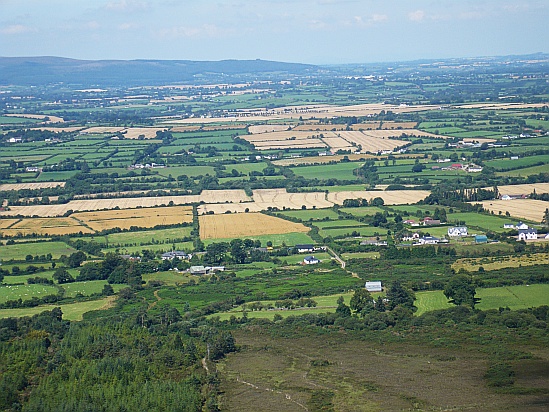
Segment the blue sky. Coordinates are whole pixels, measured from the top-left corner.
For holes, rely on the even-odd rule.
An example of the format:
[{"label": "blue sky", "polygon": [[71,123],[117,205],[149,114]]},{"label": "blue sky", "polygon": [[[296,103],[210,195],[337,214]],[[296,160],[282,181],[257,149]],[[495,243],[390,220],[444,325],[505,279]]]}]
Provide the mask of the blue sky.
[{"label": "blue sky", "polygon": [[549,52],[549,0],[195,0],[0,0],[0,56],[58,56],[85,59],[185,59],[193,60],[262,59],[319,64],[352,63],[501,55]]}]

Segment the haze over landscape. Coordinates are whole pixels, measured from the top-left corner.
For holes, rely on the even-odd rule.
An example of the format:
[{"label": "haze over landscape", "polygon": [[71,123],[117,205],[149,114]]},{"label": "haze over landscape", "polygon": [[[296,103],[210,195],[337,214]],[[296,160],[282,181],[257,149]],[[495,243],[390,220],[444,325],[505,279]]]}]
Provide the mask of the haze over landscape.
[{"label": "haze over landscape", "polygon": [[549,0],[179,0],[0,0],[0,412],[173,412],[333,412],[486,411],[547,412],[549,408],[549,24]]},{"label": "haze over landscape", "polygon": [[549,25],[549,2],[542,0],[488,0],[470,1],[394,0],[390,1],[314,0],[288,1],[281,0],[187,1],[159,0],[98,0],[91,2],[64,0],[0,0],[0,56],[57,56],[84,59],[186,59],[190,60],[259,59],[317,64],[364,63],[368,62],[520,54],[548,51]]}]

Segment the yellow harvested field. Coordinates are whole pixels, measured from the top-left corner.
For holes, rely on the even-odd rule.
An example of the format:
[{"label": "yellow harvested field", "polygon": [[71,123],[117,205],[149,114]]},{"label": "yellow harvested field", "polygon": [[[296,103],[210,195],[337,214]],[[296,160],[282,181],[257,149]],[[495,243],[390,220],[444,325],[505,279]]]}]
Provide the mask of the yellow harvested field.
[{"label": "yellow harvested field", "polygon": [[548,105],[546,103],[533,103],[529,104],[519,103],[482,103],[478,104],[467,104],[455,106],[457,108],[469,109],[473,108],[477,109],[494,110],[522,109],[527,108],[540,108]]},{"label": "yellow harvested field", "polygon": [[250,197],[246,195],[245,191],[240,189],[235,189],[231,190],[203,190],[199,196],[199,202],[210,203],[234,203],[247,202],[252,201]]},{"label": "yellow harvested field", "polygon": [[46,188],[63,187],[65,186],[66,182],[42,182],[40,183],[25,183],[3,184],[0,185],[0,191],[13,191],[29,189],[30,190],[37,190]]},{"label": "yellow harvested field", "polygon": [[496,139],[484,138],[463,138],[465,139],[461,139],[466,143],[493,143],[497,141]]},{"label": "yellow harvested field", "polygon": [[[549,183],[537,183],[533,184],[529,184],[509,185],[498,186],[498,188],[500,195],[523,195],[529,195],[535,191],[538,194],[549,193]],[[485,189],[493,189],[491,186]]]},{"label": "yellow harvested field", "polygon": [[511,216],[528,220],[535,222],[541,222],[544,212],[549,206],[549,202],[540,200],[526,199],[517,199],[513,200],[491,200],[479,202],[471,202],[474,203],[480,203],[484,208],[497,214],[501,211],[504,216],[508,211]]},{"label": "yellow harvested field", "polygon": [[306,139],[308,140],[292,141],[284,141],[276,142],[278,141],[266,142],[257,142],[253,144],[257,150],[270,150],[292,148],[298,149],[307,148],[325,148],[326,146],[321,140],[317,139]]},{"label": "yellow harvested field", "polygon": [[178,206],[174,207],[148,208],[119,210],[76,213],[71,216],[97,231],[115,228],[128,229],[132,226],[143,227],[154,227],[160,225],[172,225],[184,223],[191,223],[193,219],[192,212],[192,207]]},{"label": "yellow harvested field", "polygon": [[417,122],[383,122],[381,126],[381,129],[413,129],[417,126]]},{"label": "yellow harvested field", "polygon": [[383,199],[386,205],[414,204],[428,196],[431,191],[421,190],[405,190],[401,191],[354,191],[332,192],[328,193],[327,199],[331,202],[341,205],[345,199],[365,199],[369,201],[374,198],[379,197]]},{"label": "yellow harvested field", "polygon": [[462,268],[470,272],[478,271],[478,269],[481,265],[487,271],[500,269],[510,267],[515,267],[530,266],[540,264],[549,264],[549,254],[545,253],[538,253],[534,254],[529,254],[525,256],[500,256],[493,258],[489,258],[489,262],[486,262],[487,258],[465,258],[459,259],[452,264],[452,268],[457,272]]},{"label": "yellow harvested field", "polygon": [[404,134],[411,136],[419,136],[446,138],[446,136],[437,135],[413,129],[401,129],[399,130],[334,131],[311,131],[289,130],[262,133],[250,135],[242,136],[242,138],[250,142],[259,150],[275,149],[291,147],[299,148],[304,147],[324,147],[328,146],[335,151],[342,149],[348,150],[361,145],[363,152],[369,152],[376,153],[380,151],[393,150],[409,143],[408,141],[394,140],[390,139],[400,137]]},{"label": "yellow harvested field", "polygon": [[337,152],[337,150],[357,150],[356,148],[352,146],[349,142],[341,137],[326,137],[321,139],[324,143],[332,149]]},{"label": "yellow harvested field", "polygon": [[73,200],[65,204],[49,205],[17,206],[10,207],[10,210],[0,212],[0,216],[35,216],[46,217],[63,216],[68,210],[77,211],[89,211],[111,209],[134,209],[140,207],[147,208],[165,205],[166,207],[171,201],[175,205],[182,205],[202,202],[207,203],[244,202],[252,200],[245,194],[244,190],[236,189],[234,190],[205,190],[199,195],[170,196],[154,197],[121,198],[105,199],[91,199]]},{"label": "yellow harvested field", "polygon": [[27,235],[35,233],[41,235],[62,235],[82,233],[94,233],[93,231],[86,227],[76,220],[70,217],[57,217],[55,218],[29,218],[23,219],[9,228],[2,231],[3,235],[8,236],[15,236],[19,234]]},{"label": "yellow harvested field", "polygon": [[325,199],[325,192],[289,193],[284,189],[258,189],[253,191],[253,197],[254,201],[261,210],[266,210],[270,207],[275,207],[281,210],[285,208],[290,209],[301,209],[303,205],[309,208],[325,208],[332,207],[333,203]]},{"label": "yellow harvested field", "polygon": [[45,123],[59,123],[64,122],[64,119],[60,117],[56,116],[41,114],[5,114],[4,116],[12,117],[25,118],[43,120],[44,120],[46,117],[50,119]]},{"label": "yellow harvested field", "polygon": [[152,139],[156,137],[156,131],[164,131],[168,129],[164,128],[140,127],[142,128],[130,128],[126,129],[121,132],[123,134],[125,139],[138,139],[141,135],[145,139]]},{"label": "yellow harvested field", "polygon": [[223,122],[252,121],[256,122],[261,121],[297,119],[309,120],[315,118],[331,118],[343,116],[354,116],[359,117],[379,114],[382,110],[397,113],[410,113],[414,112],[440,109],[439,105],[419,105],[415,106],[380,104],[362,104],[351,106],[317,105],[303,106],[288,106],[269,109],[264,108],[258,109],[253,109],[239,110],[227,113],[226,117],[192,118],[172,121],[171,123],[186,124],[202,124]]},{"label": "yellow harvested field", "polygon": [[350,143],[353,143],[362,147],[361,152],[369,152],[376,153],[380,151],[385,151],[389,150],[392,151],[409,143],[408,141],[392,140],[388,138],[381,138],[372,134],[387,132],[394,135],[396,133],[389,131],[376,130],[374,131],[367,131],[363,132],[357,131],[343,131],[338,133],[341,137]]},{"label": "yellow harvested field", "polygon": [[0,219],[0,229],[4,229],[8,228],[15,223],[19,221],[19,219]]},{"label": "yellow harvested field", "polygon": [[296,232],[309,232],[309,228],[299,223],[290,222],[279,218],[258,213],[242,213],[238,214],[203,215],[199,216],[200,232],[200,238],[205,239],[240,238],[250,236],[255,236],[271,234],[282,234]]},{"label": "yellow harvested field", "polygon": [[[290,127],[289,125],[277,124],[275,125],[257,125],[249,126],[248,130],[250,134],[260,134],[264,133],[273,132],[285,131],[289,129]],[[303,129],[306,130],[310,130],[308,129]]]},{"label": "yellow harvested field", "polygon": [[82,134],[102,134],[115,133],[123,131],[126,128],[122,127],[103,127],[99,126],[97,127],[92,127],[85,129],[80,132]]},{"label": "yellow harvested field", "polygon": [[301,125],[298,125],[291,130],[298,131],[309,131],[320,132],[333,131],[346,130],[347,125],[343,124],[305,124]]},{"label": "yellow harvested field", "polygon": [[209,204],[205,204],[198,206],[198,215],[207,214],[208,212],[212,212],[215,214],[222,214],[227,212],[236,213],[245,213],[247,208],[247,212],[258,212],[262,210],[257,203],[253,202],[249,202],[245,203],[229,203]]}]

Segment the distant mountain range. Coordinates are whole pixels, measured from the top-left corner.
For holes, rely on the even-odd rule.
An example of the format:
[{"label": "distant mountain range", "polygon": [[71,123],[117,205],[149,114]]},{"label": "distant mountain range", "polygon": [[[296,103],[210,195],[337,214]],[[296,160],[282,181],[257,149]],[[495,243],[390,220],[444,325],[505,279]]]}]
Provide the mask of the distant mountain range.
[{"label": "distant mountain range", "polygon": [[192,81],[198,77],[214,77],[220,79],[224,76],[243,76],[264,75],[268,73],[287,73],[299,75],[307,72],[316,70],[316,66],[304,64],[289,63],[261,60],[232,60],[210,61],[166,60],[82,60],[54,57],[0,57],[0,85],[39,85],[62,82],[67,84],[96,85],[150,85]]}]

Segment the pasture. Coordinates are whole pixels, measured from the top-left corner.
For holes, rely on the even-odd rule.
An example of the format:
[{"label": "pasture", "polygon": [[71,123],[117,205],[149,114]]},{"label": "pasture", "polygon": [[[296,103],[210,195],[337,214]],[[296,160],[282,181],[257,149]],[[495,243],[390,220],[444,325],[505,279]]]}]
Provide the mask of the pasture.
[{"label": "pasture", "polygon": [[299,219],[302,221],[315,221],[328,219],[329,220],[337,220],[340,216],[330,208],[326,209],[317,209],[297,210],[278,212],[281,215]]},{"label": "pasture", "polygon": [[199,216],[200,235],[201,239],[243,238],[251,238],[255,236],[296,232],[307,233],[310,229],[303,225],[298,223],[294,223],[283,219],[258,213],[245,213],[241,214],[203,215]]},{"label": "pasture", "polygon": [[[481,300],[475,307],[481,310],[497,309],[501,307],[508,307],[513,310],[524,309],[545,305],[549,305],[549,284],[538,284],[534,285],[525,285],[489,288],[476,288],[476,297]],[[416,298],[415,305],[418,309],[415,316],[418,316],[429,311],[448,308],[453,306],[444,295],[442,291],[429,291],[425,292],[416,292]]]},{"label": "pasture", "polygon": [[4,303],[11,300],[16,300],[20,299],[24,301],[35,297],[39,298],[48,295],[56,295],[57,291],[56,287],[51,285],[37,284],[32,284],[30,285],[8,285],[0,286],[0,304]]},{"label": "pasture", "polygon": [[[287,246],[292,246],[298,244],[312,244],[316,243],[305,233],[301,232],[288,232],[290,233],[275,234],[261,235],[257,235],[253,236],[249,235],[240,236],[240,238],[245,239],[259,240],[262,246],[266,246],[269,241],[273,244],[274,247],[286,245]],[[204,239],[205,246],[214,242],[229,242],[234,238],[224,238],[220,239]]]},{"label": "pasture", "polygon": [[31,316],[46,311],[50,311],[58,307],[60,307],[63,314],[63,319],[73,321],[78,321],[82,320],[85,313],[96,310],[103,310],[112,307],[116,298],[115,296],[111,296],[105,298],[68,304],[54,305],[45,305],[29,308],[5,309],[0,309],[0,318],[16,317]]},{"label": "pasture", "polygon": [[28,255],[37,256],[51,254],[53,259],[57,259],[62,255],[68,256],[77,251],[63,242],[30,242],[28,243],[17,243],[10,245],[0,246],[0,261],[5,262],[11,260],[19,260],[24,261],[26,256]]}]

